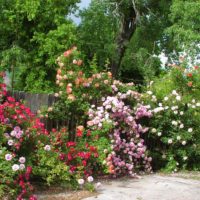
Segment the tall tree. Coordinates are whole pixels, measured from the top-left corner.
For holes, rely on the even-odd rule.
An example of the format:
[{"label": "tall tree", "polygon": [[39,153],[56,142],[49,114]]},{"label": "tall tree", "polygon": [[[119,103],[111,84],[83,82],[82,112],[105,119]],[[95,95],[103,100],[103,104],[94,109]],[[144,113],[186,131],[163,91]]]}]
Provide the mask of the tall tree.
[{"label": "tall tree", "polygon": [[75,31],[75,27],[71,21],[67,20],[66,16],[76,8],[76,4],[80,0],[5,0],[0,0],[0,27],[1,25],[0,34],[0,53],[1,65],[12,71],[15,71],[17,76],[18,81],[16,81],[14,85],[16,89],[24,89],[28,91],[52,91],[55,71],[55,58],[64,50],[76,42]]},{"label": "tall tree", "polygon": [[[128,0],[110,0],[112,1],[104,0],[97,1],[93,0],[90,7],[81,13],[82,20],[80,32],[80,37],[84,36],[89,42],[85,47],[88,49],[92,48],[91,53],[93,54],[97,53],[97,58],[105,59],[106,55],[111,60],[110,65],[115,76],[123,76],[123,79],[138,79],[142,80],[147,76],[153,76],[159,72],[158,68],[159,62],[154,56],[154,54],[159,54],[163,48],[162,45],[165,41],[164,30],[169,24],[168,16],[171,3],[171,0],[162,0],[158,2],[157,0],[136,1]],[[104,47],[109,45],[113,47],[111,51],[105,48],[98,48],[98,52],[94,47],[102,43]],[[104,30],[108,30],[105,35]],[[98,37],[95,37],[96,33],[97,32]],[[100,10],[100,5],[103,7]],[[109,23],[105,23],[106,20]],[[101,53],[102,50],[104,54]]]},{"label": "tall tree", "polygon": [[139,21],[139,17],[140,17],[139,11],[136,5],[136,1],[134,0],[126,0],[124,1],[113,1],[110,3],[114,3],[116,7],[115,9],[117,10],[117,14],[119,17],[119,22],[120,26],[118,34],[116,40],[116,58],[113,62],[112,66],[112,72],[115,77],[119,74],[118,73],[121,63],[123,57],[128,44],[134,33],[136,29],[137,25]]},{"label": "tall tree", "polygon": [[94,58],[92,57],[96,57],[98,66],[101,68],[106,64],[106,60],[109,59],[113,58],[116,44],[115,43],[115,39],[118,28],[117,20],[114,18],[112,13],[109,9],[109,7],[106,1],[102,0],[92,0],[90,6],[86,9],[80,11],[81,23],[78,28],[78,33],[77,37],[78,37],[81,48],[87,56],[87,58],[90,60]]}]

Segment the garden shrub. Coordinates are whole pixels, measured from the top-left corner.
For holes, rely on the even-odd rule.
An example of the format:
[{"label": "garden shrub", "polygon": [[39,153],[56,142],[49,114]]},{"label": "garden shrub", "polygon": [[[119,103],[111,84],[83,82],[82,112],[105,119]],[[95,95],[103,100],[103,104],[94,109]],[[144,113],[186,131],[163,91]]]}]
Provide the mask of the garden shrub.
[{"label": "garden shrub", "polygon": [[97,148],[88,144],[85,138],[90,136],[89,132],[85,133],[82,126],[77,127],[77,138],[76,142],[70,141],[68,139],[68,133],[65,128],[60,131],[52,130],[49,134],[44,128],[44,124],[25,106],[11,97],[5,96],[6,92],[4,84],[1,84],[1,90],[0,118],[1,122],[0,127],[0,170],[1,178],[0,197],[2,198],[6,195],[7,197],[12,199],[16,197],[19,200],[28,198],[31,200],[37,199],[32,195],[33,187],[30,182],[31,181],[41,182],[44,184],[52,185],[57,183],[77,188],[79,184],[83,184],[84,178],[88,180],[85,186],[92,191],[93,187],[90,183],[93,181],[92,173],[95,165],[95,160],[98,155]]},{"label": "garden shrub", "polygon": [[198,66],[188,66],[185,64],[183,64],[179,66],[175,65],[170,65],[171,67],[164,76],[157,78],[154,79],[154,83],[151,87],[151,89],[157,97],[162,99],[163,98],[167,95],[171,93],[171,91],[175,90],[179,91],[181,95],[183,95],[188,98],[200,98],[200,81],[199,83],[200,77],[200,67]]},{"label": "garden shrub", "polygon": [[[148,158],[146,154],[146,148],[144,144],[144,140],[139,136],[144,131],[139,123],[139,117],[135,115],[135,111],[129,107],[130,102],[134,108],[139,101],[139,93],[134,92],[135,88],[133,83],[124,84],[119,81],[112,79],[112,74],[109,72],[103,72],[97,73],[93,65],[92,69],[96,72],[91,75],[85,72],[87,67],[83,65],[80,54],[74,46],[73,48],[67,51],[61,56],[57,60],[59,67],[57,71],[56,82],[59,87],[58,92],[54,95],[60,98],[57,101],[50,110],[47,117],[54,118],[58,115],[66,119],[70,116],[69,112],[74,114],[79,124],[85,125],[87,129],[91,130],[91,133],[94,138],[98,138],[98,140],[88,141],[88,143],[97,147],[98,147],[99,155],[97,164],[104,172],[108,173],[121,175],[126,173],[128,169],[129,175],[133,175],[137,170],[137,168],[144,169],[140,166],[144,166],[147,171],[151,171],[150,162],[151,158]],[[110,98],[110,107],[112,107],[112,101],[117,101],[113,112],[108,112],[103,105],[105,100],[109,101]],[[123,145],[119,148],[117,145],[115,150],[111,150],[111,141],[116,139],[116,132],[118,132],[118,138]],[[98,123],[100,124],[94,124],[92,120],[96,121],[96,117],[94,113],[94,119],[91,118],[91,105],[99,110],[100,114],[97,111],[96,115],[100,115]],[[115,164],[110,163],[107,167],[104,163],[106,159],[111,161],[115,160]],[[133,155],[129,155],[131,150],[135,149]],[[72,141],[76,139],[75,135],[74,137],[69,137]],[[122,153],[121,158],[120,155],[122,150],[127,152]],[[118,106],[123,106],[117,111]],[[100,122],[99,120],[104,120],[104,123]],[[91,129],[91,122],[94,126]],[[116,166],[119,162],[121,166]],[[121,122],[117,125],[113,125],[118,123],[118,121]],[[44,117],[47,113],[43,113]],[[125,133],[121,135],[121,131]],[[144,116],[145,114],[145,106],[144,109]],[[87,120],[89,116],[90,121]],[[146,115],[148,112],[146,109]],[[104,116],[108,116],[105,119]],[[141,113],[141,118],[143,117]]]},{"label": "garden shrub", "polygon": [[[6,86],[0,81],[0,182],[0,199],[7,195],[11,198],[35,200],[36,196],[32,195],[33,189],[31,182],[41,183],[50,186],[56,184],[74,188],[85,187],[90,190],[94,189],[92,184],[94,177],[104,174],[109,174],[115,177],[123,175],[129,175],[133,177],[140,171],[152,172],[152,165],[154,170],[176,171],[180,169],[200,170],[200,164],[200,103],[199,99],[200,75],[200,70],[198,66],[188,69],[183,66],[174,66],[169,73],[161,78],[156,79],[147,86],[148,91],[141,94],[137,92],[133,83],[125,84],[113,79],[111,72],[98,72],[94,64],[90,66],[85,66],[82,61],[80,52],[74,47],[57,58],[58,67],[56,78],[58,89],[54,96],[59,97],[54,104],[45,111],[39,113],[41,117],[48,117],[52,119],[69,120],[74,123],[68,128],[64,127],[59,130],[53,129],[49,132],[44,129],[44,124],[25,105],[6,95]],[[0,73],[1,79],[5,73]]]},{"label": "garden shrub", "polygon": [[[122,175],[126,175],[135,176],[137,171],[144,171],[151,172],[151,157],[148,156],[146,149],[145,142],[142,138],[142,136],[148,129],[147,127],[143,127],[140,123],[141,118],[150,118],[152,115],[150,111],[144,106],[135,104],[135,106],[131,108],[131,103],[133,106],[135,102],[132,100],[139,101],[140,97],[139,93],[129,90],[128,89],[127,93],[119,93],[115,96],[108,96],[102,100],[102,105],[96,108],[89,109],[89,113],[90,121],[86,122],[91,129],[93,134],[98,134],[99,138],[99,142],[95,142],[101,152],[100,154],[104,155],[104,160],[101,160],[106,167],[108,173],[113,174],[114,177]],[[107,141],[102,144],[102,139],[107,139]],[[131,102],[129,105],[127,103],[128,99]],[[112,88],[117,88],[116,86]]]},{"label": "garden shrub", "polygon": [[[31,113],[30,109],[25,107],[22,103],[16,102],[14,98],[7,96],[3,96],[6,94],[5,85],[1,84],[1,88],[0,109],[0,119],[1,123],[0,126],[0,165],[1,183],[0,192],[1,198],[5,195],[11,196],[13,199],[17,194],[17,199],[22,199],[30,194],[33,189],[31,185],[29,180],[32,173],[32,167],[30,161],[31,155],[34,154],[34,150],[37,139],[41,134],[46,134],[42,123]],[[30,199],[34,200],[36,198],[34,196],[30,196]]]},{"label": "garden shrub", "polygon": [[199,127],[200,121],[200,112],[199,89],[200,71],[198,65],[185,70],[183,66],[174,66],[168,74],[162,78],[157,80],[149,86],[148,90],[143,97],[145,103],[148,104],[152,111],[153,116],[149,122],[150,130],[145,140],[153,158],[153,165],[154,169],[162,169],[168,171],[176,171],[180,169],[199,170],[200,168],[200,139],[199,135],[200,131]]}]

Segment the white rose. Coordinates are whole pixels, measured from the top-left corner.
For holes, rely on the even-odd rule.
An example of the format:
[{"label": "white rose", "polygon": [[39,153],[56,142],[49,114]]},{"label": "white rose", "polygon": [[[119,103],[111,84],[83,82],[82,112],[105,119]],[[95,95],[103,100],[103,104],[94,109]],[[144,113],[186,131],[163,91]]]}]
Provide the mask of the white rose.
[{"label": "white rose", "polygon": [[18,171],[20,168],[18,164],[14,164],[12,167],[13,172],[14,171]]},{"label": "white rose", "polygon": [[176,90],[173,90],[172,93],[173,95],[177,95],[177,94]]},{"label": "white rose", "polygon": [[156,133],[157,131],[154,127],[151,131],[152,133]]},{"label": "white rose", "polygon": [[13,140],[8,140],[8,145],[11,146],[15,143],[14,142]]},{"label": "white rose", "polygon": [[180,124],[179,128],[182,128],[180,129],[184,128],[184,124]]},{"label": "white rose", "polygon": [[181,97],[180,96],[176,96],[176,100],[179,101],[181,100]]},{"label": "white rose", "polygon": [[195,103],[196,102],[195,99],[192,99],[192,103]]},{"label": "white rose", "polygon": [[177,115],[178,113],[177,109],[175,112],[174,110],[174,114]]},{"label": "white rose", "polygon": [[147,94],[152,95],[154,93],[151,91],[147,91]]},{"label": "white rose", "polygon": [[50,145],[46,145],[44,148],[45,151],[50,151],[51,150],[51,146]]},{"label": "white rose", "polygon": [[188,131],[190,133],[194,130],[191,128],[189,128]]},{"label": "white rose", "polygon": [[25,165],[24,164],[20,164],[19,167],[20,170],[24,170],[25,169]]},{"label": "white rose", "polygon": [[164,101],[167,101],[169,98],[168,97],[164,97]]},{"label": "white rose", "polygon": [[89,183],[90,181],[90,183],[94,181],[92,180],[94,180],[92,176],[89,176],[87,179]]},{"label": "white rose", "polygon": [[178,122],[176,121],[172,121],[172,125],[177,126],[178,124]]},{"label": "white rose", "polygon": [[168,144],[172,144],[173,140],[171,139],[169,139],[168,142]]},{"label": "white rose", "polygon": [[161,131],[160,133],[159,131],[157,135],[160,137],[162,135]]},{"label": "white rose", "polygon": [[182,111],[181,110],[180,115],[183,115],[185,113]]},{"label": "white rose", "polygon": [[78,183],[79,185],[83,185],[84,183],[84,179],[78,179]]},{"label": "white rose", "polygon": [[182,141],[182,145],[186,145],[186,141]]},{"label": "white rose", "polygon": [[184,159],[182,160],[187,160],[189,158],[186,156],[182,158]]},{"label": "white rose", "polygon": [[11,136],[15,137],[17,133],[15,133],[17,132],[13,130],[10,134]]}]

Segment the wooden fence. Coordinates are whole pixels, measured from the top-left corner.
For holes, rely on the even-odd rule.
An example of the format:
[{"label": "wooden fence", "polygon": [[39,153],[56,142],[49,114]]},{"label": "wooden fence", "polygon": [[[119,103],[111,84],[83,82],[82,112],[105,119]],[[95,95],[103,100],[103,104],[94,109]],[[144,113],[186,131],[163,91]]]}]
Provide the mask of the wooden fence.
[{"label": "wooden fence", "polygon": [[[17,101],[23,101],[26,106],[30,108],[32,112],[36,114],[38,110],[45,106],[45,107],[49,107],[53,105],[57,98],[52,94],[35,94],[24,92],[19,91],[15,91],[13,92],[8,92],[8,95],[13,96],[16,100]],[[76,126],[78,122],[75,120],[73,115],[69,116],[63,116],[63,120],[47,119],[49,118],[41,119],[41,121],[45,124],[45,128],[48,130],[50,130],[53,128],[59,129],[64,126],[65,127],[69,130],[73,132],[74,132]]]},{"label": "wooden fence", "polygon": [[18,91],[14,91],[13,93],[9,92],[9,95],[13,96],[17,101],[24,101],[24,104],[28,107],[30,108],[33,113],[37,113],[38,110],[42,108],[42,106],[50,106],[54,103],[56,99],[53,94],[35,94],[29,93]]}]

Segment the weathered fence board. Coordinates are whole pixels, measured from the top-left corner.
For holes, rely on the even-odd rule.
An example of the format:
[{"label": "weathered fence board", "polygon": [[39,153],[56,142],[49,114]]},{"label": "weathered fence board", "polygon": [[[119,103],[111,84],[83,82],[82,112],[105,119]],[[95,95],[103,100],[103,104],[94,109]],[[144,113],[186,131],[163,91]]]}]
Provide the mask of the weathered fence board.
[{"label": "weathered fence board", "polygon": [[[36,114],[38,110],[45,106],[47,107],[52,106],[56,99],[53,94],[33,94],[20,91],[15,91],[13,92],[8,92],[8,95],[13,96],[16,100],[17,101],[22,101],[26,106],[30,108],[32,112]],[[71,130],[71,124],[69,124],[69,120],[68,119],[62,120],[54,120],[46,118],[41,120],[45,125],[45,128],[48,130],[52,130],[52,128],[56,128],[59,129],[64,126],[68,128],[68,130]]]},{"label": "weathered fence board", "polygon": [[26,106],[30,108],[33,113],[35,113],[39,110],[44,106],[50,106],[55,102],[56,98],[51,94],[33,94],[20,91],[16,91],[12,92],[8,92],[8,94],[12,96],[18,101],[23,101]]},{"label": "weathered fence board", "polygon": [[[16,100],[17,101],[23,101],[24,104],[31,109],[32,112],[36,114],[38,110],[45,106],[48,107],[52,106],[55,101],[56,103],[57,98],[52,94],[33,94],[19,91],[15,91],[13,92],[8,92],[8,95],[13,96]],[[75,117],[75,113],[70,113],[66,116],[63,116],[63,119],[59,120],[55,119],[44,118],[40,120],[45,124],[45,128],[49,131],[53,129],[51,128],[55,128],[58,130],[62,127],[66,127],[69,133],[69,140],[75,140],[75,131],[77,126],[80,125],[80,120],[79,122],[76,115]],[[84,125],[87,123],[85,122],[84,121],[82,125]],[[95,100],[94,104],[97,103]]]}]

